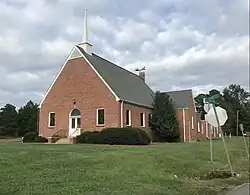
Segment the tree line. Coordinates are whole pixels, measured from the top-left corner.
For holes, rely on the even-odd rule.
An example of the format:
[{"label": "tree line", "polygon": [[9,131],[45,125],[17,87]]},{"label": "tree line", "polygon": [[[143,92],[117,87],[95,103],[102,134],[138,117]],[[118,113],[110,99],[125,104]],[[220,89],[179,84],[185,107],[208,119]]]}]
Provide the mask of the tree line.
[{"label": "tree line", "polygon": [[[217,106],[219,106],[223,108],[227,111],[228,117],[228,119],[224,126],[222,126],[222,130],[229,133],[229,132],[233,135],[237,135],[237,117],[238,119],[238,124],[243,124],[244,130],[246,131],[250,131],[250,95],[249,91],[247,91],[239,85],[233,84],[232,84],[227,87],[226,87],[220,92],[219,90],[215,89],[210,90],[209,93],[205,94],[202,93],[195,97],[195,102],[198,113],[200,113],[202,119],[204,119],[205,115],[203,99],[204,98],[218,94],[219,94],[219,100]],[[242,134],[238,126],[238,135]]]},{"label": "tree line", "polygon": [[[207,94],[200,93],[194,98],[197,110],[197,112],[201,115],[201,119],[204,119],[206,114],[203,107],[204,107],[203,98],[217,94],[219,94],[219,98],[218,105],[227,110],[228,115],[228,119],[226,123],[221,129],[225,132],[231,132],[233,136],[237,134],[237,114],[238,116],[238,124],[243,124],[245,130],[250,132],[250,93],[245,90],[240,85],[232,84],[225,88],[220,92],[219,90],[215,89],[210,90]],[[18,109],[13,105],[7,103],[4,107],[0,108],[0,136],[24,136],[28,132],[34,132],[38,131],[38,105],[30,100],[22,107]],[[157,129],[156,134],[163,139],[168,139],[164,136],[170,137],[169,136],[176,140],[179,135],[179,132],[177,127],[178,122],[177,121],[174,113],[172,104],[168,97],[159,93],[158,95],[156,92],[156,96],[154,104],[155,109],[153,111],[152,122],[151,126],[155,129]],[[162,124],[158,121],[165,121],[166,123]],[[239,130],[239,136],[241,133]]]},{"label": "tree line", "polygon": [[26,105],[18,109],[13,105],[7,103],[4,107],[0,108],[0,136],[10,136],[12,137],[23,136],[28,132],[34,132],[38,131],[38,104],[35,103],[30,100],[26,104]]}]

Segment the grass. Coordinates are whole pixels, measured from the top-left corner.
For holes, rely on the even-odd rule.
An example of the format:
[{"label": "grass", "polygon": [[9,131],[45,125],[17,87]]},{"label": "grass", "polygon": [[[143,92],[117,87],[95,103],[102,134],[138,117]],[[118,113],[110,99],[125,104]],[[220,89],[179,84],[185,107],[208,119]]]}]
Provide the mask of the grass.
[{"label": "grass", "polygon": [[72,194],[76,195],[80,194],[93,195],[158,195],[162,194],[177,195],[214,195],[224,190],[248,181],[249,160],[246,156],[242,139],[231,138],[227,142],[229,151],[234,171],[241,175],[236,178],[205,180],[198,179],[213,170],[224,169],[228,169],[227,161],[223,151],[223,146],[222,141],[218,140],[214,141],[214,164],[209,163],[209,142],[205,141],[189,144],[162,144],[151,146],[142,146],[138,147],[126,146],[69,145],[32,144],[12,143],[0,143],[0,167],[1,171],[0,178],[0,195],[40,195],[45,194],[62,195]]},{"label": "grass", "polygon": [[19,137],[10,136],[6,136],[0,135],[0,139],[10,139],[17,138]]}]

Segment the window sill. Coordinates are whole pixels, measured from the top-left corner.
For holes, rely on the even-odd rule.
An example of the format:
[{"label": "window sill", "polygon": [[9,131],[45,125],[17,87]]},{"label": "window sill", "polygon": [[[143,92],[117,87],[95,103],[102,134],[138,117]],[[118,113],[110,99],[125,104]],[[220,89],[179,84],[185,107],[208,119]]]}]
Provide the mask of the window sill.
[{"label": "window sill", "polygon": [[106,125],[104,124],[98,124],[95,126],[100,127],[104,127]]},{"label": "window sill", "polygon": [[49,129],[54,129],[56,127],[54,126],[48,126]]}]

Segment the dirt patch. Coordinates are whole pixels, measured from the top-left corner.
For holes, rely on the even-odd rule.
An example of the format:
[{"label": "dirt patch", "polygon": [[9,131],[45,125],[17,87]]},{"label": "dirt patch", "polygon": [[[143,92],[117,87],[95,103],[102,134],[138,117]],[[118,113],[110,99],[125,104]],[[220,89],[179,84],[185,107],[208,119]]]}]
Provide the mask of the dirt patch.
[{"label": "dirt patch", "polygon": [[214,170],[212,171],[200,176],[201,181],[202,180],[206,180],[219,179],[223,179],[230,178],[232,176],[230,171],[224,170]]}]

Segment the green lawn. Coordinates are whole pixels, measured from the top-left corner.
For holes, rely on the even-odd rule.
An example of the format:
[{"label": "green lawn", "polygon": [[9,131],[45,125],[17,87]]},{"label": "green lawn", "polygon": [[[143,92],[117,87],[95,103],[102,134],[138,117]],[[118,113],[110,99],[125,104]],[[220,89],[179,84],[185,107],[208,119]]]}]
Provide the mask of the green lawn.
[{"label": "green lawn", "polygon": [[207,141],[189,144],[162,144],[151,146],[143,146],[137,147],[127,146],[105,146],[83,145],[61,145],[39,144],[5,143],[0,143],[0,194],[3,195],[65,195],[71,194],[102,195],[156,195],[160,194],[179,195],[195,195],[216,194],[224,189],[247,182],[248,178],[249,163],[245,153],[242,138],[232,138],[227,141],[233,167],[236,172],[241,175],[237,178],[230,178],[222,180],[218,179],[208,180],[200,180],[199,177],[204,175],[214,169],[227,169],[228,165],[224,154],[222,141],[218,140],[214,142],[214,164],[210,164],[209,159],[209,142]]}]

